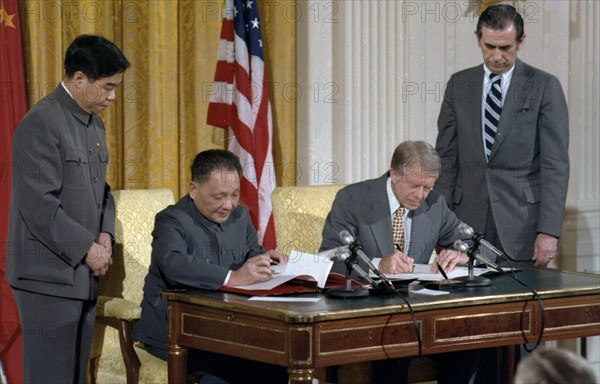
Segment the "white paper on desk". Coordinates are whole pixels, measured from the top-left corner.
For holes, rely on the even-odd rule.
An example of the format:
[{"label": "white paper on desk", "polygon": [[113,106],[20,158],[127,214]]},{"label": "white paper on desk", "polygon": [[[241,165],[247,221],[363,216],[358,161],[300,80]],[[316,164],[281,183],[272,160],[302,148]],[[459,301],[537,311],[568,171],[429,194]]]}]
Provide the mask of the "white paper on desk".
[{"label": "white paper on desk", "polygon": [[250,301],[257,301],[280,302],[317,302],[322,299],[319,297],[300,297],[278,296],[254,296],[247,299]]},{"label": "white paper on desk", "polygon": [[438,290],[434,290],[426,288],[420,290],[412,291],[412,293],[416,294],[420,294],[433,296],[437,296],[449,294],[449,292],[448,291]]},{"label": "white paper on desk", "polygon": [[[417,279],[421,281],[440,281],[446,279],[439,273],[431,273],[431,264],[415,264],[414,272],[410,273],[390,274],[386,274],[386,277],[391,280]],[[458,277],[464,277],[469,275],[468,268],[466,267],[458,266],[451,272],[446,272],[449,279],[454,279]],[[491,271],[484,268],[474,268],[473,273],[474,276],[482,275]]]},{"label": "white paper on desk", "polygon": [[273,270],[273,277],[268,281],[242,286],[237,286],[234,288],[250,290],[267,290],[272,289],[288,281],[298,277],[306,277],[307,279],[316,281],[319,288],[324,288],[326,282],[333,263],[329,257],[328,257],[332,251],[327,251],[317,254],[304,253],[296,251],[291,251],[288,262],[274,265],[270,268]]}]

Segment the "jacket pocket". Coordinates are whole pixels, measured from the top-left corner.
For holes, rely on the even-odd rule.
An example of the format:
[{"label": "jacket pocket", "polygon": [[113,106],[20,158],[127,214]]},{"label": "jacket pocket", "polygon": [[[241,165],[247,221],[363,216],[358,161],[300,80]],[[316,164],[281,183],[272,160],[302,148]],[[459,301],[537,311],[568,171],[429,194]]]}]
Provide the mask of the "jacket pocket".
[{"label": "jacket pocket", "polygon": [[43,252],[36,252],[35,256],[31,255],[24,255],[19,267],[21,271],[18,274],[18,280],[27,280],[48,283],[72,286],[74,285],[74,279],[75,272],[73,268],[57,256],[47,249],[45,247]]},{"label": "jacket pocket", "polygon": [[71,164],[76,163],[80,165],[89,163],[88,162],[87,155],[86,156],[85,152],[77,149],[72,148],[66,148],[65,159],[67,163],[67,164]]},{"label": "jacket pocket", "polygon": [[527,202],[527,203],[532,204],[537,204],[540,202],[540,198],[541,190],[540,184],[535,184],[537,185],[528,185],[524,187],[523,192],[524,195]]},{"label": "jacket pocket", "polygon": [[109,159],[109,154],[107,149],[105,148],[101,148],[99,151],[99,157],[100,163],[108,163]]}]

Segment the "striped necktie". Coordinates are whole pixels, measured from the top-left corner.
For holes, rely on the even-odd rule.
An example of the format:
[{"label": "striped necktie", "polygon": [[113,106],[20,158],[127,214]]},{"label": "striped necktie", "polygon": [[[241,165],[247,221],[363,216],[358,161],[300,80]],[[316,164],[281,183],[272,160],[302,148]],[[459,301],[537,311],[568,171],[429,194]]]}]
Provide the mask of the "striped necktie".
[{"label": "striped necktie", "polygon": [[484,126],[484,139],[485,147],[484,149],[487,161],[489,161],[492,147],[494,143],[497,130],[502,109],[502,90],[501,83],[502,75],[490,73],[490,81],[491,85],[485,101]]}]

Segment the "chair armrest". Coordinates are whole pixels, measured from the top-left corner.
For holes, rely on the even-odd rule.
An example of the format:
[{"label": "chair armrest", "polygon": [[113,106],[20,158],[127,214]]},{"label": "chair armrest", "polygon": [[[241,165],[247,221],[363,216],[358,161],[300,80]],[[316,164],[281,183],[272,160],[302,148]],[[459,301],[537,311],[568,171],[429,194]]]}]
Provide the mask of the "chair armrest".
[{"label": "chair armrest", "polygon": [[97,300],[96,313],[97,316],[115,318],[127,321],[133,321],[139,319],[141,315],[141,308],[139,304],[126,299],[99,295]]}]

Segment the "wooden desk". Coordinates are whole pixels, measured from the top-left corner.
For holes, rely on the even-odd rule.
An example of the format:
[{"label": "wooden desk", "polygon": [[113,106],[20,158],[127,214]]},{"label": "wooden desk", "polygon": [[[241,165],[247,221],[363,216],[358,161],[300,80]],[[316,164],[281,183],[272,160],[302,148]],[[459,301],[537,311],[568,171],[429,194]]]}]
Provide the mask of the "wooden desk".
[{"label": "wooden desk", "polygon": [[[169,306],[168,319],[169,324],[168,349],[169,383],[185,383],[187,348],[201,349],[280,365],[287,366],[291,383],[311,383],[315,367],[319,367],[405,356],[418,356],[418,342],[411,315],[401,298],[393,295],[344,300],[324,297],[317,303],[292,303],[249,301],[247,296],[217,292],[195,291],[169,291],[162,294]],[[487,287],[464,288],[443,296],[428,296],[409,293],[408,298],[421,329],[422,353],[426,354],[488,347],[511,346],[536,341],[542,330],[540,306],[527,289],[505,274],[491,277],[492,285]],[[600,335],[600,275],[585,274],[548,269],[532,269],[516,272],[516,278],[537,290],[543,300],[544,314],[543,341]]]}]

